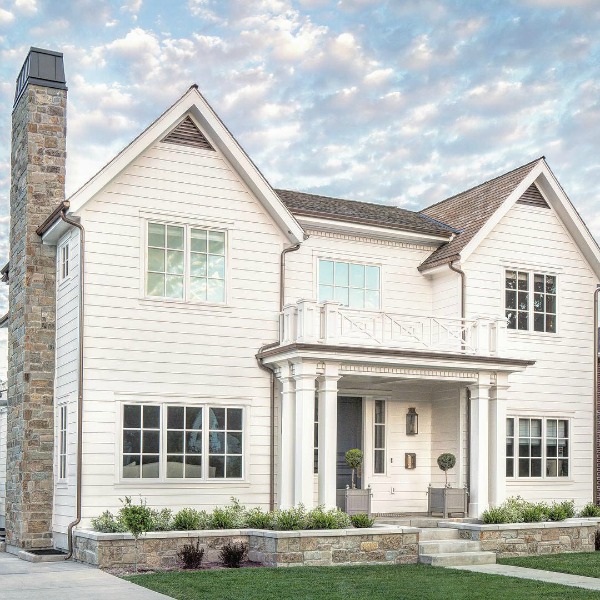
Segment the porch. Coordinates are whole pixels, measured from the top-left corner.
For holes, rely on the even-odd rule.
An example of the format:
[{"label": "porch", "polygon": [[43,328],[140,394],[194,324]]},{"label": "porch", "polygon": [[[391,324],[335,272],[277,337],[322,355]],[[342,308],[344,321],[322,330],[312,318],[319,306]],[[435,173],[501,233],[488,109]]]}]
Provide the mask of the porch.
[{"label": "porch", "polygon": [[[336,506],[336,490],[350,484],[349,471],[344,469],[343,456],[348,447],[362,448],[364,457],[361,487],[372,490],[372,513],[426,513],[428,484],[444,487],[444,474],[437,466],[436,459],[442,452],[452,452],[458,462],[448,475],[452,487],[469,487],[469,516],[476,517],[491,504],[500,504],[505,496],[505,450],[506,402],[509,373],[523,370],[532,362],[460,354],[389,349],[370,351],[355,347],[295,343],[268,350],[258,357],[274,371],[279,382],[277,476],[277,505],[287,507],[301,503],[308,507],[320,504],[330,507]],[[410,408],[418,414],[418,430],[414,435],[406,431],[406,418]]]}]

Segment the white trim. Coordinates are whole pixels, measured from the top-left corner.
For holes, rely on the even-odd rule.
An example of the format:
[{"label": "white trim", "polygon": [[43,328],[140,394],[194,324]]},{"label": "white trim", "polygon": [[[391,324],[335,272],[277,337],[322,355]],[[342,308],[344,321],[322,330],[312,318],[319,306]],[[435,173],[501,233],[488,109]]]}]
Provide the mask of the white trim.
[{"label": "white trim", "polygon": [[360,235],[374,238],[415,243],[421,243],[436,248],[445,243],[450,242],[454,235],[447,237],[415,232],[399,229],[354,222],[305,215],[297,215],[296,218],[301,225],[308,228],[309,227],[317,231],[330,232],[342,232],[356,235]]},{"label": "white trim", "polygon": [[100,171],[69,198],[72,212],[77,213],[86,205],[88,201],[99,193],[147,148],[161,139],[181,120],[188,115],[196,122],[207,137],[232,165],[244,182],[256,196],[291,243],[301,243],[305,238],[303,229],[241,147],[197,89],[192,87],[164,113],[157,119],[128,146],[114,158]]}]

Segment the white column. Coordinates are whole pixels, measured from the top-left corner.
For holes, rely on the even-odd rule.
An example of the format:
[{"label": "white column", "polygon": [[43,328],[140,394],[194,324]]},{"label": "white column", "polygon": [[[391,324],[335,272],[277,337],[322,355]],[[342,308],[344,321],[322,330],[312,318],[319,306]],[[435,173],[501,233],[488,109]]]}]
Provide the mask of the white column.
[{"label": "white column", "polygon": [[336,472],[337,450],[337,383],[339,379],[339,365],[326,363],[324,373],[319,379],[319,386],[318,409],[319,414],[318,435],[318,503],[333,509],[336,505]]},{"label": "white column", "polygon": [[296,383],[295,422],[294,484],[294,490],[293,501],[294,505],[303,504],[308,508],[314,507],[314,415],[316,384],[316,363],[303,361],[293,362],[293,376]]},{"label": "white column", "polygon": [[295,387],[289,363],[285,362],[279,364],[278,378],[281,383],[280,428],[280,460],[278,493],[278,503],[281,508],[289,508],[293,506],[294,482],[294,469],[295,453],[294,449],[295,423]]},{"label": "white column", "polygon": [[468,387],[471,395],[470,402],[470,435],[469,464],[470,478],[469,515],[473,517],[479,517],[483,511],[488,508],[488,467],[489,461],[488,457],[489,435],[489,403],[490,373],[480,372],[478,383]]},{"label": "white column", "polygon": [[506,374],[498,374],[497,384],[491,388],[489,406],[489,501],[491,506],[499,506],[505,499],[506,493],[506,391],[509,387]]}]

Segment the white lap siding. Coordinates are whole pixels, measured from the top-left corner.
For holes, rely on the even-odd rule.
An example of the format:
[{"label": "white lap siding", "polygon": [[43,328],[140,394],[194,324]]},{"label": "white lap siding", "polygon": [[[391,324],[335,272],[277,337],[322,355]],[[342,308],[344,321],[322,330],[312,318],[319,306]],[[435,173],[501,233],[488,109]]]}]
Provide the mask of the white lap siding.
[{"label": "white lap siding", "polygon": [[[55,542],[60,546],[65,546],[68,524],[75,519],[77,432],[77,409],[79,350],[79,258],[80,254],[78,230],[74,229],[62,237],[57,246],[57,285],[56,300],[57,304],[55,388],[54,401],[55,408],[54,492],[53,527]],[[59,476],[59,448],[60,408],[63,404],[67,406],[67,454],[66,477],[61,480]],[[60,255],[61,247],[67,243],[69,248],[69,276],[62,280]]]},{"label": "white lap siding", "polygon": [[[85,521],[106,509],[117,510],[124,495],[146,498],[149,506],[177,509],[186,506],[205,508],[227,504],[233,495],[246,504],[268,507],[270,458],[269,375],[257,367],[255,355],[261,346],[278,340],[279,282],[280,252],[287,243],[266,212],[219,153],[158,142],[142,154],[86,206],[81,218],[86,230],[86,260],[83,509]],[[244,406],[246,412],[244,438],[246,476],[243,481],[183,481],[156,482],[134,479],[120,480],[120,404],[145,401]],[[174,220],[194,226],[213,226],[227,228],[229,239],[227,271],[229,297],[226,306],[143,299],[145,275],[145,221],[154,219],[165,221]]]},{"label": "white lap siding", "polygon": [[574,499],[579,506],[592,499],[593,421],[593,373],[594,363],[593,340],[593,291],[598,281],[553,210],[515,204],[464,265],[468,282],[468,314],[504,314],[504,273],[506,268],[519,268],[556,274],[558,283],[558,330],[556,334],[508,330],[508,355],[515,358],[536,360],[536,364],[524,372],[510,376],[507,406],[508,416],[570,418],[570,476],[565,478],[507,479],[507,494],[524,496],[533,500]]}]

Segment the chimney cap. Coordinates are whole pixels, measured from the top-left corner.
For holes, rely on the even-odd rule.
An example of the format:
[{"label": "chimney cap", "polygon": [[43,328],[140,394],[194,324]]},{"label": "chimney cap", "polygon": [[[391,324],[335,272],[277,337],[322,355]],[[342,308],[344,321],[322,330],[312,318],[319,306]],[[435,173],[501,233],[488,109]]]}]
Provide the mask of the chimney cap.
[{"label": "chimney cap", "polygon": [[64,69],[63,54],[59,52],[31,47],[20,72],[17,78],[14,105],[14,107],[29,84],[31,84],[60,89],[67,90]]}]

